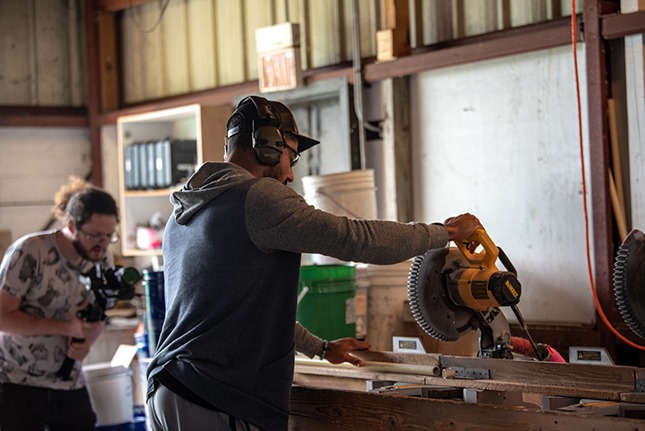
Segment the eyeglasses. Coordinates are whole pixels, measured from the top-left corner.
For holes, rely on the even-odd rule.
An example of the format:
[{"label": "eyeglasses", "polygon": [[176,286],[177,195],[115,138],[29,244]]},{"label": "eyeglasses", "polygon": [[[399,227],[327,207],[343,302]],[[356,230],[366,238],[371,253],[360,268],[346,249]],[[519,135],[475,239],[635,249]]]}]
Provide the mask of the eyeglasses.
[{"label": "eyeglasses", "polygon": [[301,154],[296,150],[284,141],[284,145],[291,151],[295,154],[295,156],[290,162],[290,166],[293,167],[298,163],[301,157]]},{"label": "eyeglasses", "polygon": [[102,240],[106,240],[110,243],[113,244],[119,241],[120,238],[118,232],[114,232],[110,234],[105,234],[89,233],[82,231],[80,228],[78,231],[83,234],[86,240],[94,242],[101,242]]}]

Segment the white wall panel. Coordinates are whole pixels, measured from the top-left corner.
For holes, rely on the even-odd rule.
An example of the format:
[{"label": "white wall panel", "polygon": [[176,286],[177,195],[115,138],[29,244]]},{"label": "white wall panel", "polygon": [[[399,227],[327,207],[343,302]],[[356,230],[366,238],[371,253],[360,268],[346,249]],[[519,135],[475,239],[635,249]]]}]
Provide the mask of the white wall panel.
[{"label": "white wall panel", "polygon": [[[592,323],[595,317],[586,269],[583,209],[577,115],[570,47],[555,49],[427,72],[412,79],[412,109],[416,219],[431,222],[468,211],[478,216],[497,245],[503,248],[517,269],[523,290],[520,307],[526,319],[533,321]],[[581,65],[582,106],[586,105],[585,65]],[[578,59],[584,59],[584,52],[579,48]],[[591,179],[587,175],[588,193]]]},{"label": "white wall panel", "polygon": [[525,25],[546,20],[547,16],[547,0],[510,0],[510,10],[511,26],[513,27]]},{"label": "white wall panel", "polygon": [[245,55],[246,67],[245,67],[247,79],[258,79],[258,66],[256,40],[256,29],[258,28],[270,26],[277,23],[274,10],[271,2],[264,0],[247,0],[244,2],[245,14],[245,29],[246,49]]},{"label": "white wall panel", "polygon": [[308,6],[310,15],[308,24],[309,26],[308,34],[310,38],[308,47],[311,63],[309,67],[313,68],[341,62],[341,43],[338,25],[339,9],[339,3],[335,0],[319,0],[314,2],[309,2]]},{"label": "white wall panel", "polygon": [[85,129],[40,128],[36,129],[24,128],[1,128],[0,133],[0,146],[2,153],[0,160],[0,229],[10,230],[14,240],[27,233],[42,229],[51,216],[50,210],[52,206],[55,192],[68,181],[70,174],[85,178],[90,171],[91,167],[89,132]]},{"label": "white wall panel", "polygon": [[188,56],[190,79],[192,86],[192,91],[201,90],[214,87],[217,81],[216,68],[216,43],[214,23],[214,6],[212,0],[192,0],[187,3],[188,25]]},{"label": "white wall panel", "polygon": [[155,25],[161,12],[159,4],[155,2],[135,7],[124,12],[123,26],[124,30],[124,58],[123,62],[124,72],[123,84],[125,91],[125,101],[128,103],[157,98],[167,95],[164,91],[164,68],[160,27]]},{"label": "white wall panel", "polygon": [[191,92],[192,88],[192,84],[190,80],[189,64],[188,28],[186,0],[172,0],[169,5],[161,24],[161,33],[163,62],[164,94],[174,95]]},{"label": "white wall panel", "polygon": [[498,18],[497,0],[463,0],[464,4],[464,26],[465,36],[472,36],[502,29],[501,23]]},{"label": "white wall panel", "polygon": [[0,76],[4,77],[0,81],[0,96],[2,104],[11,105],[16,105],[30,101],[30,89],[31,83],[34,78],[30,72],[30,56],[32,52],[29,43],[29,36],[33,28],[29,17],[30,11],[30,2],[0,1],[0,26],[2,30],[0,40]]},{"label": "white wall panel", "polygon": [[217,44],[216,49],[218,72],[218,85],[224,85],[243,82],[248,78],[245,75],[245,48],[242,6],[242,2],[225,0],[215,0],[216,8],[216,20],[215,24]]},{"label": "white wall panel", "polygon": [[[629,144],[630,178],[631,204],[631,214],[632,228],[639,229],[645,232],[645,35],[634,35],[625,38],[625,64],[626,86],[629,90],[626,92],[627,98],[626,102],[627,106]],[[621,0],[621,9],[622,13],[630,13],[645,9],[645,3],[641,0]]]},{"label": "white wall panel", "polygon": [[38,77],[37,95],[38,105],[45,106],[70,106],[70,70],[68,44],[69,32],[69,24],[67,20],[67,7],[61,7],[61,1],[34,1],[36,47],[36,73]]},{"label": "white wall panel", "polygon": [[645,40],[643,35],[625,37],[626,74],[627,84],[627,99],[629,146],[631,205],[632,211],[632,227],[645,231]]}]

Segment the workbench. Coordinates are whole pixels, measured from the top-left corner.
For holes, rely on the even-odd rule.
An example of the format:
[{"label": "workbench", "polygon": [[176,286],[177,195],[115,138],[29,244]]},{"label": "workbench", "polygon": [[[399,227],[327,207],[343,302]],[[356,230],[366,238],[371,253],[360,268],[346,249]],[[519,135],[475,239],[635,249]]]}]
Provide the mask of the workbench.
[{"label": "workbench", "polygon": [[645,369],[622,366],[555,363],[534,361],[450,356],[434,354],[412,354],[385,352],[360,352],[366,366],[359,368],[347,364],[333,365],[325,361],[297,358],[291,400],[290,430],[456,430],[575,430],[645,430]]}]

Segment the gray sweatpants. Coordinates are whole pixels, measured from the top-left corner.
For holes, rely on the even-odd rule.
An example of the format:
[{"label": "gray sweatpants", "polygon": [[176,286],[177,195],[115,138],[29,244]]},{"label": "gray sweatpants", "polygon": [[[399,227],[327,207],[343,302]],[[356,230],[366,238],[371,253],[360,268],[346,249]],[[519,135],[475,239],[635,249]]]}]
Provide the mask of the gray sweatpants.
[{"label": "gray sweatpants", "polygon": [[223,412],[208,409],[191,403],[160,384],[147,402],[150,418],[150,424],[153,431],[261,431],[258,427],[236,418],[234,418]]}]

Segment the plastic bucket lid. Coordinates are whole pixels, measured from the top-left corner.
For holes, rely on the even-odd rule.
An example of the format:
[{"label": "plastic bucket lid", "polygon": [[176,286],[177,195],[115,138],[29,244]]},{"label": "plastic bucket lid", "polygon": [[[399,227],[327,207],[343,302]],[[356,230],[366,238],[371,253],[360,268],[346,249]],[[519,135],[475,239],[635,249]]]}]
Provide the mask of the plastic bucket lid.
[{"label": "plastic bucket lid", "polygon": [[122,366],[111,366],[110,363],[104,362],[106,363],[99,363],[87,365],[83,366],[83,371],[88,379],[113,376],[125,373],[127,374],[131,374],[131,370]]},{"label": "plastic bucket lid", "polygon": [[354,171],[316,176],[307,176],[302,178],[305,201],[317,208],[335,214],[357,219],[375,219],[377,215],[376,193],[373,170],[354,170]]},{"label": "plastic bucket lid", "polygon": [[333,264],[329,265],[316,265],[302,266],[300,269],[300,281],[320,281],[322,282],[327,281],[340,281],[353,280],[355,279],[356,271],[355,266],[351,265],[340,265]]}]

